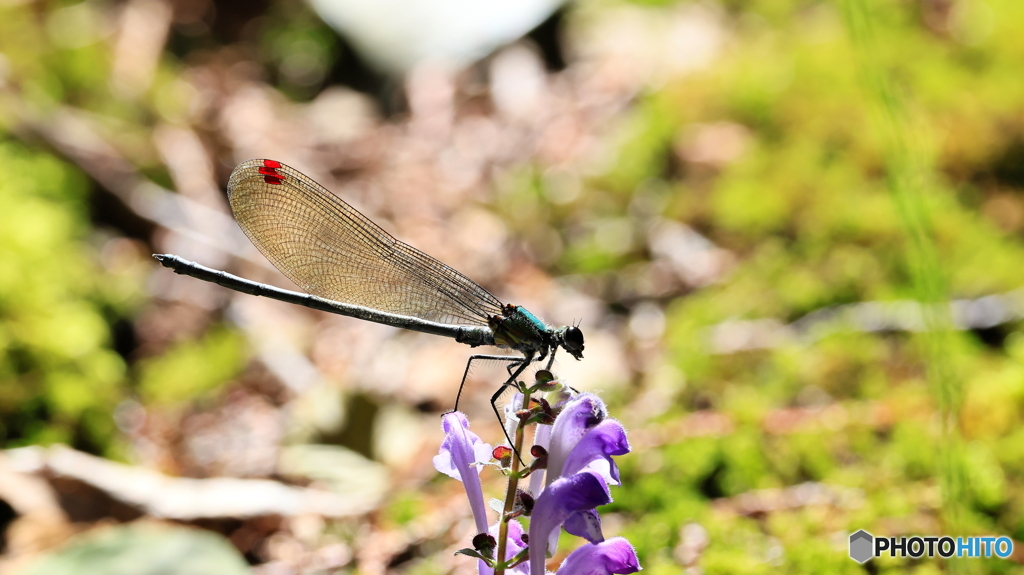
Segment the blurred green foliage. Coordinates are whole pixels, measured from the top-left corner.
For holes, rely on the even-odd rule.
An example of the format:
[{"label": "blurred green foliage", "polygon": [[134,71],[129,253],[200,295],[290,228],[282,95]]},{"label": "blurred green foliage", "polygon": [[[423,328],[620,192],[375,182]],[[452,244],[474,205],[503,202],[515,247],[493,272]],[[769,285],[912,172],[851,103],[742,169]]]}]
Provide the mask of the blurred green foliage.
[{"label": "blurred green foliage", "polygon": [[[0,162],[11,172],[0,183],[0,261],[0,442],[7,446],[64,442],[89,451],[109,453],[117,436],[112,412],[130,390],[126,360],[113,348],[114,330],[140,308],[143,296],[140,276],[128,270],[104,269],[99,264],[104,235],[90,229],[89,181],[76,169],[46,153],[31,150],[11,140],[0,140]],[[238,334],[216,328],[197,341],[183,341],[157,357],[143,361],[138,365],[137,394],[148,403],[170,404],[187,401],[230,380],[240,369],[245,358]]]},{"label": "blurred green foliage", "polygon": [[[861,528],[881,533],[938,533],[950,530],[941,493],[944,475],[963,475],[965,516],[954,526],[969,534],[1006,534],[1024,540],[1024,331],[1014,323],[987,334],[953,333],[935,350],[926,338],[904,333],[840,333],[775,349],[714,356],[707,345],[706,329],[726,320],[772,318],[789,322],[824,307],[852,302],[920,298],[922,281],[940,285],[943,297],[978,297],[1024,286],[1024,90],[1024,4],[1018,0],[869,2],[873,43],[853,42],[841,4],[815,0],[726,0],[715,6],[733,38],[714,65],[643,91],[614,131],[621,144],[606,171],[579,182],[526,165],[505,176],[495,210],[556,274],[579,275],[618,312],[648,298],[666,309],[665,359],[686,376],[655,424],[669,425],[702,408],[722,413],[735,425],[719,434],[677,439],[621,459],[624,483],[609,511],[622,519],[623,532],[637,547],[646,573],[677,573],[682,530],[691,522],[704,526],[710,539],[699,563],[706,573],[861,573],[841,551],[845,533]],[[0,355],[0,441],[6,446],[63,441],[91,451],[110,452],[116,442],[112,410],[129,392],[152,404],[172,404],[204,395],[237,375],[246,358],[238,335],[217,326],[199,340],[181,342],[130,369],[114,347],[114,329],[143,306],[139,277],[113,273],[101,265],[102,233],[91,229],[88,179],[52,154],[11,140],[14,112],[0,103]],[[170,122],[184,121],[178,62],[167,54],[152,88],[133,102],[110,97],[110,52],[90,3],[9,4],[0,7],[0,65],[33,114],[44,115],[65,104],[98,113],[131,161],[158,179],[166,178],[150,145],[143,145],[158,116]],[[685,222],[737,257],[724,281],[684,294],[648,294],[631,288],[634,276],[653,259],[644,238],[653,220]],[[305,10],[290,11],[281,4],[257,40],[277,86],[296,100],[315,94],[342,52],[332,35]],[[789,488],[818,481],[850,499],[841,505],[809,505],[744,516],[729,505],[751,491]],[[711,165],[685,160],[685,147],[707,129],[724,129],[741,143],[736,157]],[[939,417],[942,392],[928,367],[944,362],[958,389],[948,409],[962,441],[952,462],[942,459],[950,448]],[[838,407],[833,419],[778,431],[768,421],[781,410],[817,406],[809,397]],[[883,559],[872,564],[876,572],[930,572],[958,568],[946,562]],[[422,511],[420,498],[400,495],[383,514],[390,523],[405,524]],[[684,0],[639,0],[627,4],[658,12],[696,3]],[[923,230],[935,263],[915,272],[922,257],[910,243]],[[915,153],[910,177],[893,158],[893,141]],[[974,564],[979,571],[1004,573],[1016,567],[1007,561],[985,560]],[[909,216],[895,187],[909,183],[916,211]],[[601,10],[620,2],[576,6],[576,10]],[[898,99],[897,119],[884,113]]]},{"label": "blurred green foliage", "polygon": [[[61,442],[95,453],[119,456],[119,436],[112,416],[121,400],[137,392],[144,400],[163,403],[187,400],[232,378],[244,358],[237,335],[215,330],[200,343],[184,343],[133,371],[130,341],[115,341],[145,303],[142,283],[147,271],[132,263],[122,265],[109,241],[122,234],[101,228],[113,217],[98,211],[107,204],[95,200],[100,193],[80,170],[59,158],[34,137],[22,122],[43,121],[64,106],[95,113],[98,126],[119,136],[109,140],[142,169],[166,180],[149,138],[157,113],[172,118],[180,115],[180,88],[173,65],[160,69],[151,90],[135,102],[111,95],[111,48],[106,5],[92,2],[53,2],[43,6],[30,3],[10,3],[0,6],[0,161],[9,172],[0,182],[0,343],[0,445],[6,447]],[[157,372],[164,368],[177,370],[177,376]]]},{"label": "blurred green foliage", "polygon": [[108,282],[98,268],[96,251],[85,244],[89,230],[87,203],[88,183],[79,172],[47,154],[30,151],[15,142],[0,140],[0,161],[9,172],[0,182],[0,273],[0,435],[5,445],[65,442],[101,451],[116,432],[109,413],[123,393],[126,371],[125,361],[111,347],[111,323],[130,310],[121,286]]},{"label": "blurred green foliage", "polygon": [[[920,297],[911,269],[923,261],[907,242],[915,234],[891,185],[897,177],[885,138],[898,138],[918,155],[922,172],[912,175],[917,202],[937,261],[928,280],[947,284],[949,297],[973,297],[1016,289],[1024,283],[1024,250],[1020,223],[991,207],[1006,198],[1012,210],[1021,205],[1024,75],[1012,72],[1024,51],[1024,6],[1013,1],[954,2],[949,30],[928,27],[929,2],[869,3],[874,46],[854,45],[839,8],[827,2],[766,1],[725,3],[743,41],[732,44],[717,65],[645,95],[628,125],[628,138],[615,166],[588,185],[613,193],[622,211],[652,183],[674,190],[659,215],[686,222],[742,257],[727,281],[667,303],[667,355],[688,377],[677,406],[661,417],[668,423],[698,404],[727,412],[738,427],[722,437],[689,439],[663,447],[655,464],[639,456],[624,459],[624,486],[612,508],[628,516],[626,532],[653,573],[675,572],[672,549],[681,543],[681,527],[694,520],[708,529],[711,543],[699,563],[706,572],[861,572],[829,539],[850,531],[1007,533],[1019,540],[1024,532],[1021,448],[1017,448],[1024,405],[1019,325],[1007,326],[1005,344],[987,345],[968,332],[953,333],[937,358],[924,338],[907,334],[837,334],[807,345],[721,356],[708,355],[706,329],[728,319],[796,318],[821,307],[859,301]],[[754,518],[723,511],[711,501],[753,490],[797,485],[807,480],[852,489],[865,497],[861,505],[840,513],[813,506]],[[670,161],[692,123],[741,125],[749,137],[743,154],[715,170]],[[804,405],[801,394],[810,388],[843,405],[845,422],[776,434],[766,431],[768,411]],[[940,389],[930,382],[929,365],[946,362],[958,387],[963,386],[963,404],[952,404],[952,423],[966,441],[951,470],[943,470],[943,452],[955,451],[938,418]],[[893,88],[882,96],[901,99],[906,126],[878,114],[870,82],[858,70],[864,60]],[[952,523],[938,494],[946,474],[965,476],[966,518]],[[570,241],[561,263],[569,272],[596,273],[646,259],[639,249],[597,268],[580,256]],[[882,571],[932,572],[955,564],[883,559],[874,565]],[[1012,562],[990,560],[964,568],[995,572],[1013,571]],[[891,413],[887,423],[870,424],[877,409]],[[785,555],[775,563],[769,549],[780,542]]]},{"label": "blurred green foliage", "polygon": [[221,328],[208,331],[201,339],[184,341],[178,343],[162,355],[139,361],[138,393],[147,403],[171,405],[199,397],[205,393],[217,389],[225,382],[236,376],[241,369],[245,360],[244,341],[238,333]]}]

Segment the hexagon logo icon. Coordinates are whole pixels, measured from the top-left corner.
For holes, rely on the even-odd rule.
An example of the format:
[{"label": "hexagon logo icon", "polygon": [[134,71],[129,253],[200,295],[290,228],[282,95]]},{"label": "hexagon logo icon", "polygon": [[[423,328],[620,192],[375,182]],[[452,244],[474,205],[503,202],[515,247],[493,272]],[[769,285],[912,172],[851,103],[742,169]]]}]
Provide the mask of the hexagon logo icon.
[{"label": "hexagon logo icon", "polygon": [[865,530],[859,530],[849,536],[849,556],[854,560],[862,564],[869,560],[873,557],[873,536]]}]

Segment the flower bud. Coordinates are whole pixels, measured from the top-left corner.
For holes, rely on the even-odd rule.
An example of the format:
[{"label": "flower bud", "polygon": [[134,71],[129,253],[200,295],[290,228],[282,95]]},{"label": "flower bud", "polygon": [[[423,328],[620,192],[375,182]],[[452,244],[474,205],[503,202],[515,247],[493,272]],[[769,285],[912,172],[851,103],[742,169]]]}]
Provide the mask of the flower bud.
[{"label": "flower bud", "polygon": [[488,533],[478,533],[472,540],[473,548],[485,557],[492,558],[494,557],[494,550],[497,544],[496,539]]},{"label": "flower bud", "polygon": [[532,512],[536,500],[528,493],[520,489],[517,489],[513,509],[513,513],[516,515],[522,515],[529,516]]},{"label": "flower bud", "polygon": [[510,466],[513,453],[513,451],[509,446],[499,445],[492,450],[492,457],[500,462],[502,468],[506,468]]}]

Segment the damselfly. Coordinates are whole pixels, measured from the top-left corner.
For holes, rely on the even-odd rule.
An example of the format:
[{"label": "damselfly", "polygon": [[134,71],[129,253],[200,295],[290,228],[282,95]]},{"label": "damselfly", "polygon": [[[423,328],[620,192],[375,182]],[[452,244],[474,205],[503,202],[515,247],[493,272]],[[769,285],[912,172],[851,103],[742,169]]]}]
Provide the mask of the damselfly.
[{"label": "damselfly", "polygon": [[304,294],[248,280],[168,254],[154,255],[166,268],[251,295],[263,296],[316,309],[411,330],[449,337],[473,347],[487,345],[519,351],[523,357],[476,354],[469,357],[456,400],[456,409],[472,363],[478,360],[507,361],[510,377],[491,398],[492,407],[501,420],[496,404],[506,386],[512,385],[532,362],[547,359],[550,370],[557,348],[563,348],[573,357],[581,360],[584,347],[583,333],[576,325],[553,328],[522,307],[503,303],[481,286],[440,261],[396,239],[345,202],[302,173],[275,160],[255,159],[240,164],[232,173],[228,186],[229,204],[238,223],[250,240],[281,272],[308,293]]}]

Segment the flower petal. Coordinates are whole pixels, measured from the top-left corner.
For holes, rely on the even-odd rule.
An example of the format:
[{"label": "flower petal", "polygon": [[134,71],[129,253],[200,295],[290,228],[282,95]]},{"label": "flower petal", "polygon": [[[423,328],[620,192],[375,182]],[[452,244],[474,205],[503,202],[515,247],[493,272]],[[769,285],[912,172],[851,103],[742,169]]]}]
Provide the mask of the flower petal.
[{"label": "flower petal", "polygon": [[[445,433],[445,438],[440,448],[438,455],[432,459],[436,470],[458,480],[462,481],[462,474],[455,458],[455,451],[459,451],[459,461],[463,460],[461,455],[465,453],[470,454],[468,458],[470,463],[482,463],[490,461],[491,446],[482,442],[478,436],[468,430],[469,424],[465,415],[460,412],[450,412],[442,416],[442,428]],[[470,466],[476,468],[476,473],[479,474],[479,466]]]},{"label": "flower petal", "polygon": [[[479,477],[480,467],[474,464],[477,460],[476,446],[482,444],[480,438],[468,430],[469,424],[465,415],[459,412],[450,412],[442,416],[442,428],[446,434],[438,455],[433,460],[435,469],[463,482],[470,502],[478,532],[482,533],[487,530],[487,518],[482,489]],[[490,452],[489,445],[486,451]]]},{"label": "flower petal", "polygon": [[604,403],[595,395],[588,393],[582,393],[569,400],[554,422],[552,431],[546,483],[549,485],[563,475],[563,467],[567,458],[575,446],[591,427],[595,426],[607,417],[607,413]]},{"label": "flower petal", "polygon": [[601,543],[584,545],[571,553],[565,560],[557,571],[557,575],[621,575],[634,573],[642,570],[634,549],[627,540],[621,537],[615,537]]},{"label": "flower petal", "polygon": [[[537,424],[535,431],[534,440],[533,444],[548,450],[550,445],[551,437],[552,425]],[[537,470],[530,475],[530,479],[529,490],[534,498],[538,497],[543,490],[544,486],[544,479],[546,475],[546,470]]]},{"label": "flower petal", "polygon": [[598,473],[610,484],[619,485],[619,475],[617,466],[610,457],[627,454],[630,450],[625,430],[619,422],[613,419],[605,419],[590,429],[573,448],[566,458],[561,473],[566,476],[572,475],[584,469],[588,469]]},{"label": "flower petal", "polygon": [[519,424],[519,419],[516,414],[523,409],[523,401],[524,397],[522,393],[515,393],[510,400],[503,408],[504,419],[504,426],[506,434],[514,439],[516,430]]},{"label": "flower petal", "polygon": [[544,573],[544,563],[548,550],[553,551],[555,547],[550,540],[553,534],[557,536],[557,530],[569,516],[575,513],[596,508],[612,501],[607,485],[600,475],[584,471],[571,477],[558,479],[550,484],[536,500],[531,518],[529,537],[532,546],[530,563],[532,573]]},{"label": "flower petal", "polygon": [[569,515],[564,522],[564,528],[569,533],[586,539],[591,543],[599,543],[605,540],[601,528],[601,522],[600,517],[595,509],[588,509],[575,512]]}]

